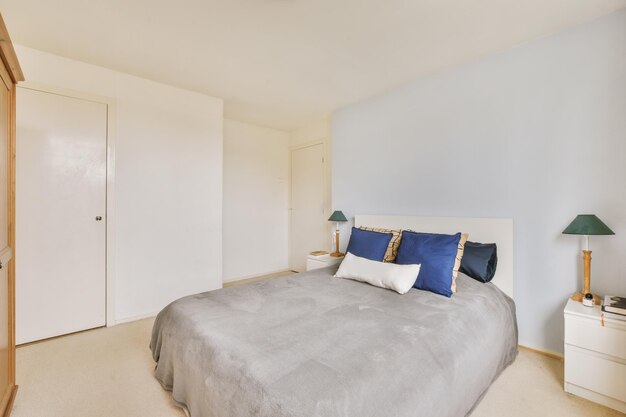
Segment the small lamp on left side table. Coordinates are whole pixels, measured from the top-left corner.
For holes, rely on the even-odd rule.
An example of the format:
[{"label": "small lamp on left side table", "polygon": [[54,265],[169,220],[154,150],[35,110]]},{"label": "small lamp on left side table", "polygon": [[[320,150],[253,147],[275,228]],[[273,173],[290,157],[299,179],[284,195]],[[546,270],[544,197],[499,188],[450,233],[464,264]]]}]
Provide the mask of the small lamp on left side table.
[{"label": "small lamp on left side table", "polygon": [[332,221],[336,222],[335,240],[336,244],[336,248],[334,252],[329,255],[332,257],[340,257],[345,255],[339,251],[339,222],[346,222],[347,220],[344,214],[340,211],[334,211],[330,217],[329,217],[328,221]]}]

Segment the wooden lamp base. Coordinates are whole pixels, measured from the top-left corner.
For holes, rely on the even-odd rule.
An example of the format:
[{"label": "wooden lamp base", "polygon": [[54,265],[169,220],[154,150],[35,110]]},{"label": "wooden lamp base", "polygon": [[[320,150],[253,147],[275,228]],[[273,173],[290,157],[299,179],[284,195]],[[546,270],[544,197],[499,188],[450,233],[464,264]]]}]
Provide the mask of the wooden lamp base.
[{"label": "wooden lamp base", "polygon": [[[584,292],[580,291],[573,294],[572,294],[571,298],[573,301],[582,302],[582,301],[584,297]],[[599,296],[594,294],[593,293],[594,302],[597,306],[601,304],[601,300]]]},{"label": "wooden lamp base", "polygon": [[[592,251],[587,250],[583,250],[584,272],[584,286],[583,291],[575,292],[571,297],[571,299],[578,302],[582,302],[585,294],[590,293],[590,281],[591,259],[592,259],[591,255]],[[600,297],[597,295],[593,295],[595,305],[600,305],[601,303]]]},{"label": "wooden lamp base", "polygon": [[329,255],[332,257],[342,257],[345,255],[339,251],[339,230],[337,227],[335,235],[336,251],[332,253]]}]

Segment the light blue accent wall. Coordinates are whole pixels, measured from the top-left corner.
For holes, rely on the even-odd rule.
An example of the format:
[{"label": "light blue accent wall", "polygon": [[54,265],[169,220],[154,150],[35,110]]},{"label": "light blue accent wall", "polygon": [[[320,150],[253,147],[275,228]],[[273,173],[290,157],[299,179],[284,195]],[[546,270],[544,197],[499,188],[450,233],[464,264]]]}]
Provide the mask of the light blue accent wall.
[{"label": "light blue accent wall", "polygon": [[350,220],[355,214],[382,214],[513,218],[515,230],[515,289],[521,344],[558,352],[563,350],[563,308],[570,293],[582,288],[581,237],[561,235],[562,231],[578,213],[596,213],[617,235],[593,237],[592,289],[599,294],[612,293],[626,295],[626,11],[622,11],[454,69],[424,78],[404,87],[339,110],[333,114],[332,183],[334,209],[341,209]]}]

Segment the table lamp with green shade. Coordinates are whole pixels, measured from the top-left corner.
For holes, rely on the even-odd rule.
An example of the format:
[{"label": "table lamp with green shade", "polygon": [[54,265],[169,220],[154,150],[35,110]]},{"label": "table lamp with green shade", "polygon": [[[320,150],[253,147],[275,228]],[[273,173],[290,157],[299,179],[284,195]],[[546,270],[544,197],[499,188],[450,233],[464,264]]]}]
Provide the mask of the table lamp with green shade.
[{"label": "table lamp with green shade", "polygon": [[336,222],[336,226],[335,237],[336,248],[335,252],[331,253],[330,256],[335,257],[340,257],[345,255],[339,251],[339,222],[346,222],[347,220],[344,214],[340,211],[334,211],[330,217],[329,217],[328,221],[332,221]]},{"label": "table lamp with green shade", "polygon": [[[566,228],[562,233],[567,234],[585,235],[585,249],[583,250],[584,272],[584,286],[582,292],[576,292],[571,296],[572,300],[581,302],[584,296],[590,292],[591,251],[589,249],[589,235],[614,235],[615,233],[604,223],[596,216],[592,214],[581,214],[576,217]],[[600,304],[600,296],[593,295],[595,304]]]}]

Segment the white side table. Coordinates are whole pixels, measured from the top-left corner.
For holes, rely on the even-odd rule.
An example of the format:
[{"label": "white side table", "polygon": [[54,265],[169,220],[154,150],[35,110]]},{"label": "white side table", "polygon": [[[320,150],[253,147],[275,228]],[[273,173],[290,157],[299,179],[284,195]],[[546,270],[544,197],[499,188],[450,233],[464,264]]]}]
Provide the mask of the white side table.
[{"label": "white side table", "polygon": [[600,306],[587,307],[570,299],[564,309],[565,329],[565,370],[564,387],[565,391],[617,410],[626,414],[626,321],[604,316]]},{"label": "white side table", "polygon": [[327,267],[333,265],[339,264],[345,257],[332,257],[328,254],[319,256],[309,255],[307,256],[306,269],[308,271],[321,268]]}]

